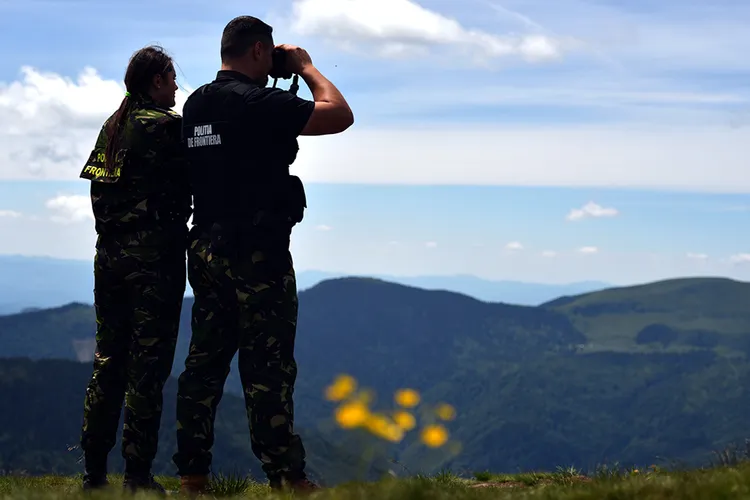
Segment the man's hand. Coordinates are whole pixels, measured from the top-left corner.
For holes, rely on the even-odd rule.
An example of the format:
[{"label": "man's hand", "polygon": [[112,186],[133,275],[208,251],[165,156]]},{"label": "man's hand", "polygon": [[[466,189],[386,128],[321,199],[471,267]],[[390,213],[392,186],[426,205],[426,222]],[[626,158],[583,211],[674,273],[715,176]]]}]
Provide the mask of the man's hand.
[{"label": "man's hand", "polygon": [[301,74],[309,67],[313,66],[311,58],[307,51],[299,47],[287,44],[282,44],[275,47],[286,51],[286,69],[296,74]]},{"label": "man's hand", "polygon": [[300,134],[308,136],[313,135],[323,135],[336,134],[342,132],[352,125],[354,121],[353,113],[340,91],[314,67],[310,55],[302,48],[286,44],[282,44],[275,47],[285,51],[286,57],[286,69],[295,74],[300,75],[310,89],[315,105],[313,112]]}]

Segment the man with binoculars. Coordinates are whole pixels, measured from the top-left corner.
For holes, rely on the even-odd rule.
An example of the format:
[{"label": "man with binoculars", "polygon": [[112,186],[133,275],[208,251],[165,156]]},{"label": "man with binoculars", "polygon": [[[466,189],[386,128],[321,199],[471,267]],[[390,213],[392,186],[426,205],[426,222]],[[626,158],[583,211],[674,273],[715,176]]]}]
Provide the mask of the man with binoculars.
[{"label": "man with binoculars", "polygon": [[[252,449],[261,462],[272,487],[306,491],[317,487],[305,475],[305,450],[293,427],[293,393],[297,371],[294,355],[298,305],[295,275],[289,247],[292,226],[302,221],[306,200],[301,180],[288,172],[298,153],[297,136],[337,134],[353,124],[353,113],[339,91],[313,65],[309,55],[301,48],[273,43],[272,28],[255,17],[243,16],[231,20],[224,30],[221,42],[222,67],[215,80],[195,90],[183,107],[183,136],[189,164],[194,206],[193,224],[188,241],[188,278],[196,298],[192,311],[192,339],[184,371],[179,378],[177,406],[177,452],[174,456],[184,493],[191,494],[205,492],[211,465],[215,415],[234,354],[239,350],[238,365],[248,412]],[[270,77],[290,78],[294,74],[302,78],[311,90],[314,101],[303,100],[291,92],[267,86]]]}]

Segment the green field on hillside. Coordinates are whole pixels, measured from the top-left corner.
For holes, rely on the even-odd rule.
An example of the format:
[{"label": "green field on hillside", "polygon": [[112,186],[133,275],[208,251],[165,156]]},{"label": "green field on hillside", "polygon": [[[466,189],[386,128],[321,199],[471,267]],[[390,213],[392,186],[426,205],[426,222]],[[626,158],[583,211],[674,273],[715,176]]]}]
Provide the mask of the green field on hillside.
[{"label": "green field on hillside", "polygon": [[697,349],[712,348],[723,354],[742,354],[747,352],[750,334],[750,284],[725,278],[682,278],[625,287],[612,288],[571,297],[564,297],[548,302],[540,307],[565,314],[588,339],[584,351],[593,352],[600,351],[645,352],[656,350],[663,352],[684,352]]}]

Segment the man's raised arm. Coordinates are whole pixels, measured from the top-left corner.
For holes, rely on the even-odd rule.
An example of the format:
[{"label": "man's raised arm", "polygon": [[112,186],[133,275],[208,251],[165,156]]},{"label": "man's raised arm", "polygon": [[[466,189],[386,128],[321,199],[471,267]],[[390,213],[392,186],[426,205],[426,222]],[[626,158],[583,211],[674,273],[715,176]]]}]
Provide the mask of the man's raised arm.
[{"label": "man's raised arm", "polygon": [[327,135],[343,132],[353,124],[354,118],[352,111],[342,94],[334,85],[315,68],[308,53],[302,48],[286,45],[281,45],[287,52],[289,69],[293,72],[299,74],[311,90],[314,102],[314,109],[309,119],[300,134],[304,136]]}]

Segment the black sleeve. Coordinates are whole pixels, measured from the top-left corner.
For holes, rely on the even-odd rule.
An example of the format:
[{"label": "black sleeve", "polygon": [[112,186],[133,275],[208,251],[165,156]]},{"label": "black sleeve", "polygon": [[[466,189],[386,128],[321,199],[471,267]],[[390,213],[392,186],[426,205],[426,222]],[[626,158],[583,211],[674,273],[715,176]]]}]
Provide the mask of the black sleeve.
[{"label": "black sleeve", "polygon": [[260,96],[255,97],[257,104],[261,104],[269,127],[275,132],[293,138],[297,138],[307,123],[314,109],[315,103],[297,96],[288,91],[277,88],[264,88]]}]

